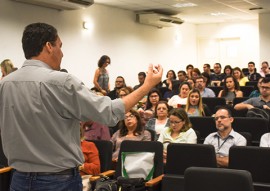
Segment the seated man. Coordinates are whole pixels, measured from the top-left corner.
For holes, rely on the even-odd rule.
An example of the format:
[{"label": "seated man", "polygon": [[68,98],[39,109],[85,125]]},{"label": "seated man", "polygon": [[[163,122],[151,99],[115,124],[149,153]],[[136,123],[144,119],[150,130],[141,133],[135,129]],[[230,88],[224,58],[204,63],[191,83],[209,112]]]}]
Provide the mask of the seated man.
[{"label": "seated man", "polygon": [[216,97],[216,96],[212,89],[206,87],[206,78],[202,76],[198,77],[195,81],[195,87],[199,89],[202,97]]},{"label": "seated man", "polygon": [[247,142],[245,138],[241,135],[233,130],[232,126],[233,118],[230,110],[224,107],[220,107],[217,111],[215,115],[215,120],[217,131],[217,132],[212,133],[205,138],[204,144],[210,144],[214,146],[215,147],[217,162],[218,167],[228,167],[229,159],[229,150],[231,146],[246,146]]},{"label": "seated man", "polygon": [[255,107],[263,109],[270,110],[270,78],[266,77],[261,82],[261,86],[260,84],[259,88],[261,95],[258,97],[254,97],[247,100],[241,103],[235,105],[234,109],[237,110],[251,109]]}]

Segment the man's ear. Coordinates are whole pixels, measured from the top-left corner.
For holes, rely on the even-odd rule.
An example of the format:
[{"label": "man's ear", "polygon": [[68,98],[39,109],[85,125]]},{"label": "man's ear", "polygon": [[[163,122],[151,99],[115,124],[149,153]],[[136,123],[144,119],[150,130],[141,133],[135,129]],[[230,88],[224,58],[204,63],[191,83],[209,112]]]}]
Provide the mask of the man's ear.
[{"label": "man's ear", "polygon": [[230,118],[231,123],[233,123],[234,119],[235,118],[231,117]]},{"label": "man's ear", "polygon": [[52,48],[53,48],[52,44],[50,42],[46,42],[45,46],[44,47],[49,54],[52,52]]}]

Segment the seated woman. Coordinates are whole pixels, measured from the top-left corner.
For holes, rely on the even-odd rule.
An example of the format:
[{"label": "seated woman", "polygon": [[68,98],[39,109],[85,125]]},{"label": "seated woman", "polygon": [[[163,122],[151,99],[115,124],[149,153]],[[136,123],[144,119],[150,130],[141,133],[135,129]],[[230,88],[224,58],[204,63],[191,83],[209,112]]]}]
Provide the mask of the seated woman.
[{"label": "seated woman", "polygon": [[233,75],[237,81],[238,81],[240,86],[244,86],[247,84],[245,83],[249,81],[247,77],[245,77],[243,72],[242,71],[239,67],[235,67],[233,70]]},{"label": "seated woman", "polygon": [[224,89],[219,92],[218,97],[224,97],[226,99],[226,103],[229,105],[231,105],[235,97],[243,97],[243,93],[240,89],[240,87],[238,81],[232,76],[226,76],[224,80],[223,88]]},{"label": "seated woman", "polygon": [[179,89],[179,93],[178,95],[174,95],[168,102],[168,105],[174,107],[172,108],[177,108],[180,104],[180,106],[185,105],[186,105],[188,94],[191,89],[191,87],[189,83],[188,82],[184,82],[180,84]]},{"label": "seated woman", "polygon": [[192,128],[192,125],[185,110],[181,108],[177,108],[172,110],[169,115],[169,120],[170,126],[165,128],[161,133],[158,140],[159,142],[163,143],[164,148],[163,155],[164,159],[164,163],[166,162],[167,152],[167,148],[168,144],[173,143],[189,143],[196,144],[197,142],[197,136],[195,132]]},{"label": "seated woman", "polygon": [[259,79],[257,83],[257,86],[253,88],[256,90],[254,90],[250,93],[249,98],[255,97],[259,97],[261,95],[260,90],[261,83],[263,79],[263,77],[259,78]]},{"label": "seated woman", "polygon": [[137,111],[133,110],[131,110],[125,114],[125,119],[122,123],[119,130],[114,133],[111,139],[115,148],[115,149],[112,156],[113,160],[117,160],[120,148],[121,142],[125,140],[144,141],[151,141],[151,135],[149,131],[144,131],[144,130],[141,124],[141,120],[139,115]]},{"label": "seated woman", "polygon": [[91,142],[85,141],[84,134],[84,129],[81,127],[80,131],[81,135],[81,147],[84,157],[84,162],[80,167],[80,175],[82,176],[83,184],[83,190],[88,190],[90,189],[89,184],[89,179],[90,175],[96,175],[100,174],[100,163],[99,154],[98,150],[93,142]]},{"label": "seated woman", "polygon": [[147,100],[146,102],[145,109],[141,108],[138,109],[138,111],[140,115],[142,122],[142,126],[145,127],[145,125],[148,121],[150,118],[154,117],[155,113],[155,109],[157,104],[161,99],[161,96],[159,90],[156,88],[154,88],[150,90],[147,96]]},{"label": "seated woman", "polygon": [[185,110],[190,118],[190,116],[211,116],[211,114],[210,110],[207,105],[206,105],[202,103],[202,98],[199,89],[195,88],[196,89],[192,89],[189,93]]},{"label": "seated woman", "polygon": [[150,118],[148,122],[146,124],[145,129],[151,129],[156,131],[156,135],[157,135],[156,139],[158,138],[160,134],[163,129],[169,126],[168,118],[169,110],[169,106],[166,101],[159,101],[155,109],[155,116],[154,118]]}]

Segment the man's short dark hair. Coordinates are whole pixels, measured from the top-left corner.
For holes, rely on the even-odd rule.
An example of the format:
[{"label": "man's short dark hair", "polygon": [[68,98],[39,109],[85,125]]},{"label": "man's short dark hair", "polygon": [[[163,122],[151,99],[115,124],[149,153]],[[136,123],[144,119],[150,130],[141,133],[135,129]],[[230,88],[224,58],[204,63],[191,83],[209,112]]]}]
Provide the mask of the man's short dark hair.
[{"label": "man's short dark hair", "polygon": [[216,63],[213,65],[217,65],[221,68],[222,68],[220,63]]},{"label": "man's short dark hair", "polygon": [[22,42],[23,49],[24,53],[26,59],[29,59],[40,54],[43,48],[46,44],[48,42],[49,42],[54,46],[56,41],[58,37],[58,34],[56,28],[48,24],[44,23],[34,23],[25,27],[25,29],[23,33]]},{"label": "man's short dark hair", "polygon": [[208,63],[204,64],[207,68],[210,68],[210,64],[206,64]]},{"label": "man's short dark hair", "polygon": [[270,75],[269,77],[267,76],[264,78],[263,79],[261,82],[262,83],[269,83],[270,81]]},{"label": "man's short dark hair", "polygon": [[144,76],[144,79],[146,77],[146,73],[144,72],[140,72],[139,71],[138,76]]},{"label": "man's short dark hair", "polygon": [[184,70],[180,70],[179,72],[178,70],[178,74],[182,73],[185,77],[187,75],[185,71]]},{"label": "man's short dark hair", "polygon": [[252,61],[247,63],[249,64],[247,65],[252,64],[254,67],[255,65],[256,64]]},{"label": "man's short dark hair", "polygon": [[231,109],[227,106],[220,106],[219,108],[218,106],[216,112],[222,109],[227,111],[228,112],[228,116],[231,117],[232,117],[232,113]]}]

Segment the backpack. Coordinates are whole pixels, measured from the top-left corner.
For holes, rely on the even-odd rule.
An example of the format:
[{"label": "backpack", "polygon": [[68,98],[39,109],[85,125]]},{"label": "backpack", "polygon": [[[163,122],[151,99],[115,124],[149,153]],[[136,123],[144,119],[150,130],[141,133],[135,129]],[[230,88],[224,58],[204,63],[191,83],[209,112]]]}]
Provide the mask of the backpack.
[{"label": "backpack", "polygon": [[142,178],[130,178],[118,177],[117,180],[118,190],[121,191],[145,191],[145,180]]},{"label": "backpack", "polygon": [[249,109],[246,115],[248,117],[252,117],[266,119],[268,121],[270,121],[270,115],[269,111],[268,111],[265,109],[255,108],[251,108],[253,109]]},{"label": "backpack", "polygon": [[94,191],[117,191],[117,182],[116,180],[112,180],[108,177],[107,176],[102,176],[98,181],[97,179],[96,183]]}]

